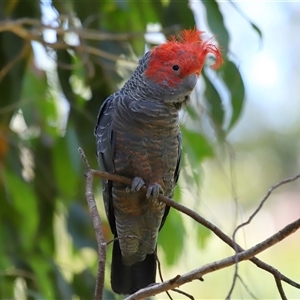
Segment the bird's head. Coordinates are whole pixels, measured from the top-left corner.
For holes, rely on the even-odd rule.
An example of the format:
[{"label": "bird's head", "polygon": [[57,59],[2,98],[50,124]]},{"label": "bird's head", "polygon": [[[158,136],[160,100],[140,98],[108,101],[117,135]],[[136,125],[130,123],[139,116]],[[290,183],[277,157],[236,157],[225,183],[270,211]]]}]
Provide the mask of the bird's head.
[{"label": "bird's head", "polygon": [[166,90],[165,102],[181,103],[186,101],[197,82],[197,78],[200,74],[208,54],[212,54],[215,58],[215,62],[212,68],[217,69],[223,62],[221,52],[216,44],[210,39],[203,38],[204,32],[200,31],[197,29],[192,29],[190,30],[183,30],[177,37],[173,36],[165,43],[155,47],[151,51],[147,68],[144,73],[145,78],[162,88]]}]

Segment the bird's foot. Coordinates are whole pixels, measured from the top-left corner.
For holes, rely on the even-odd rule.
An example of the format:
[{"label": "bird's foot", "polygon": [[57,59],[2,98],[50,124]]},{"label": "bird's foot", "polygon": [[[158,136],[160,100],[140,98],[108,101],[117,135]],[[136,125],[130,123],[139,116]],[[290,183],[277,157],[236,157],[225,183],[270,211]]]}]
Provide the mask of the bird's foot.
[{"label": "bird's foot", "polygon": [[147,190],[146,197],[151,200],[154,200],[158,198],[159,194],[164,194],[164,190],[163,189],[158,183],[153,183],[155,184],[149,185]]},{"label": "bird's foot", "polygon": [[139,177],[135,177],[132,181],[131,186],[129,191],[132,192],[137,192],[141,189],[144,184],[145,186],[145,183],[143,179]]},{"label": "bird's foot", "polygon": [[[162,187],[158,183],[154,183],[154,184],[149,185],[147,189],[146,197],[151,200],[154,200],[158,198],[159,194],[164,194],[164,191]],[[145,181],[141,178],[140,177],[136,177],[132,180],[131,187],[127,187],[126,190],[128,193],[131,192],[137,192],[145,185]]]}]

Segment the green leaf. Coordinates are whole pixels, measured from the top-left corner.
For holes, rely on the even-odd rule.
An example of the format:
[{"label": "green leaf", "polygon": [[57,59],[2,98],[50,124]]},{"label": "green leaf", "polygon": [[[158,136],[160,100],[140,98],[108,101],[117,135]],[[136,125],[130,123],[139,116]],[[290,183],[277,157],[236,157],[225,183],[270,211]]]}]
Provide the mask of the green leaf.
[{"label": "green leaf", "polygon": [[262,33],[260,29],[252,22],[250,20],[246,14],[236,5],[236,3],[231,0],[228,1],[231,3],[231,4],[245,20],[249,22],[252,28],[256,31],[259,36],[260,39],[262,39]]},{"label": "green leaf", "polygon": [[[26,61],[32,52],[31,46],[25,54],[26,59],[23,58],[18,64],[13,64],[13,68],[8,69],[8,71],[3,78],[0,78],[0,90],[1,108],[5,108],[10,106],[13,104],[15,109],[9,109],[6,113],[1,115],[1,123],[9,124],[10,119],[14,112],[18,109],[19,105],[15,105],[20,99],[21,89],[23,80],[23,76],[26,68]],[[8,65],[12,63],[20,54],[22,50],[26,47],[26,41],[25,41],[14,34],[10,32],[1,32],[0,35],[0,69],[3,73],[5,68],[8,68]],[[0,21],[4,21],[0,17]]]},{"label": "green leaf", "polygon": [[[0,69],[3,73],[5,67],[8,72],[0,80],[0,91],[1,107],[11,107],[14,109],[9,109],[6,113],[1,115],[1,123],[9,123],[12,115],[17,111],[19,107],[16,103],[20,100],[20,96],[24,73],[27,66],[28,61],[32,56],[32,49],[29,41],[21,38],[12,32],[5,31],[0,33]],[[0,1],[0,21],[3,22],[10,20],[15,20],[23,18],[37,18],[38,21],[40,17],[40,5],[39,1],[20,1],[8,0],[6,1]],[[27,25],[25,29],[31,31],[31,26]]]},{"label": "green leaf", "polygon": [[60,122],[61,124],[60,116],[58,112],[58,108],[55,99],[48,89],[49,89],[46,74],[42,72],[37,73],[30,69],[28,69],[25,74],[23,83],[22,92],[22,99],[24,99],[24,103],[21,107],[25,121],[28,126],[39,126],[41,131],[43,135],[49,135],[55,138],[60,132]]},{"label": "green leaf", "polygon": [[187,112],[189,116],[192,120],[197,120],[199,119],[199,115],[196,111],[195,109],[192,105],[188,105],[185,109]]},{"label": "green leaf", "polygon": [[72,74],[72,57],[70,53],[65,49],[60,49],[56,51],[57,57],[57,62],[58,62],[56,66],[57,68],[57,72],[61,87],[63,92],[65,96],[69,102],[73,103],[75,99],[70,80],[70,78]]},{"label": "green leaf", "polygon": [[28,261],[30,265],[33,270],[33,274],[35,275],[35,279],[37,284],[37,288],[40,294],[42,294],[36,299],[55,299],[55,292],[53,288],[53,286],[55,283],[53,279],[54,279],[53,272],[51,264],[51,260],[50,262],[49,259],[44,259],[46,258],[39,255],[32,256],[35,254],[31,252],[31,256],[28,257]]},{"label": "green leaf", "polygon": [[66,136],[61,138],[57,139],[55,146],[52,151],[53,155],[53,163],[55,178],[56,183],[59,190],[63,197],[71,198],[75,196],[78,186],[78,182],[79,178],[78,176],[80,168],[79,162],[80,156],[75,154],[79,146],[76,136],[71,127],[69,127],[66,133]]},{"label": "green leaf", "polygon": [[[15,276],[11,276],[7,275],[8,276],[3,276],[3,274],[1,274],[0,283],[0,299],[14,299],[15,293],[14,294],[15,286]],[[1,269],[3,270],[2,267]]]},{"label": "green leaf", "polygon": [[[82,272],[74,274],[73,281],[74,290],[79,299],[90,299],[92,294],[92,292],[94,289],[94,283],[96,279],[89,269],[84,269]],[[104,299],[115,299],[113,298],[109,298],[105,297]]]},{"label": "green leaf", "polygon": [[217,39],[221,46],[222,51],[226,54],[228,50],[229,40],[229,35],[227,30],[224,24],[224,22],[222,14],[219,9],[218,3],[214,0],[202,0],[202,2],[206,9],[207,19],[208,24],[210,28],[215,35]]},{"label": "green leaf", "polygon": [[37,199],[35,194],[30,184],[26,182],[21,178],[16,175],[11,173],[8,170],[5,174],[5,181],[7,184],[7,190],[9,191],[12,201],[12,205],[18,214],[18,218],[22,221],[19,228],[20,236],[22,243],[26,249],[30,249],[33,245],[32,242],[34,239],[36,232],[39,218],[37,204]]},{"label": "green leaf", "polygon": [[67,221],[67,225],[68,231],[72,237],[74,245],[78,249],[85,247],[89,247],[97,250],[97,246],[95,238],[95,234],[93,228],[93,226],[90,215],[82,206],[77,203],[73,203],[70,207],[68,213]]},{"label": "green leaf", "polygon": [[228,128],[228,132],[233,127],[241,115],[244,104],[245,90],[243,81],[241,75],[239,71],[233,62],[229,61],[227,61],[224,66],[222,74],[224,82],[229,90],[231,96],[232,114],[230,123]]},{"label": "green leaf", "polygon": [[168,5],[165,7],[164,11],[164,15],[161,21],[164,28],[170,26],[174,26],[174,24],[180,24],[180,27],[188,29],[193,28],[195,25],[195,20],[194,15],[190,8],[189,7],[189,1],[187,0],[183,0],[179,1],[170,1]]},{"label": "green leaf", "polygon": [[225,113],[223,105],[222,100],[219,93],[215,87],[211,82],[204,71],[202,73],[205,83],[205,93],[204,93],[206,101],[208,105],[208,110],[210,113],[211,118],[214,124],[214,128],[219,138],[224,136],[223,125],[224,121]]},{"label": "green leaf", "polygon": [[178,202],[182,201],[181,200],[181,193],[179,185],[177,184],[175,187],[174,191],[173,200],[177,201]]},{"label": "green leaf", "polygon": [[[127,29],[132,32],[141,32],[145,31],[148,23],[156,23],[160,21],[157,14],[157,10],[154,6],[161,7],[161,1],[153,1],[141,0],[139,1],[127,1],[128,9],[124,19],[125,23],[124,25],[131,26]],[[131,45],[136,53],[139,55],[143,55],[145,50],[145,41],[143,37],[138,37],[140,38],[135,38],[130,40]],[[130,12],[131,16],[132,15],[134,22],[128,21],[127,13]]]},{"label": "green leaf", "polygon": [[79,154],[78,153],[79,143],[76,132],[74,126],[71,125],[73,124],[69,124],[65,137],[68,151],[68,154],[72,168],[73,172],[74,172],[73,175],[77,177],[81,177],[83,173],[83,167],[81,158]]},{"label": "green leaf", "polygon": [[[76,13],[76,14],[81,21],[84,26],[88,26],[90,28],[97,28],[99,23],[100,18],[96,16],[94,15],[101,12],[101,2],[105,3],[106,1],[98,0],[89,1],[88,3],[84,1],[80,1],[74,0],[76,1],[72,1],[73,6]],[[92,17],[90,16],[95,16],[95,17],[90,18]],[[62,1],[56,1],[58,2],[62,2]],[[68,1],[64,1],[63,2],[67,2]]]},{"label": "green leaf", "polygon": [[22,98],[24,98],[28,101],[29,99],[30,101],[28,106],[30,107],[35,101],[42,101],[44,98],[47,92],[48,88],[48,84],[47,80],[46,73],[42,71],[36,72],[38,71],[33,69],[29,68],[28,68],[25,73],[24,75],[22,87]]},{"label": "green leaf", "polygon": [[171,209],[164,225],[158,236],[158,241],[159,245],[161,245],[163,250],[165,254],[166,262],[169,266],[175,263],[179,256],[182,252],[184,243],[185,230],[181,214],[177,210]]},{"label": "green leaf", "polygon": [[61,272],[60,267],[53,261],[52,260],[51,265],[53,270],[51,271],[55,274],[54,275],[56,286],[56,299],[71,299],[73,294],[73,290],[69,283],[65,278]]},{"label": "green leaf", "polygon": [[183,150],[188,153],[189,153],[189,158],[190,156],[193,160],[194,165],[198,165],[204,158],[208,157],[212,157],[214,153],[212,148],[207,139],[201,134],[197,132],[189,130],[186,127],[182,126],[181,127],[183,146]]}]

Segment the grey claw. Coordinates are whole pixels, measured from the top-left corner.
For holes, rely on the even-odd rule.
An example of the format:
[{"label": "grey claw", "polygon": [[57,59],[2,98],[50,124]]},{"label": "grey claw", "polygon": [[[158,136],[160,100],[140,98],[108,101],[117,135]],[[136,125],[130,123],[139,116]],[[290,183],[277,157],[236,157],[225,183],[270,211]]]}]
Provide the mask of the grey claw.
[{"label": "grey claw", "polygon": [[150,199],[154,200],[158,198],[159,194],[163,194],[164,192],[163,188],[158,184],[156,183],[154,184],[149,186],[147,190],[146,197]]},{"label": "grey claw", "polygon": [[136,192],[140,190],[143,185],[145,185],[145,183],[143,179],[139,177],[135,177],[132,181],[131,186],[131,192]]}]

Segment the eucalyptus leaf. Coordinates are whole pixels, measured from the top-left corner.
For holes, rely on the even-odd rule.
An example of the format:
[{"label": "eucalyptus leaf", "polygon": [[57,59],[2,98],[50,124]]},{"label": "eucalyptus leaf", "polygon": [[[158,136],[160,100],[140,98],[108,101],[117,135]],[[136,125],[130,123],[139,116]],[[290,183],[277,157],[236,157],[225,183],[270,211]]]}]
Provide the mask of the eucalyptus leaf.
[{"label": "eucalyptus leaf", "polygon": [[186,233],[183,222],[181,213],[174,209],[170,209],[168,216],[168,218],[160,232],[158,238],[158,243],[162,248],[165,254],[166,263],[169,265],[173,265],[176,261],[181,253],[184,247],[184,238]]},{"label": "eucalyptus leaf", "polygon": [[56,64],[57,68],[57,72],[61,88],[67,100],[72,103],[76,100],[75,99],[73,91],[70,80],[72,75],[72,68],[73,70],[74,66],[72,63],[72,57],[70,53],[65,49],[60,49],[56,51],[57,57],[57,61],[58,63]]},{"label": "eucalyptus leaf", "polygon": [[185,28],[189,29],[195,27],[195,20],[194,15],[191,10],[189,6],[189,1],[187,0],[183,0],[181,1],[169,1],[165,6],[163,12],[164,12],[163,17],[161,21],[164,27],[174,26],[174,24],[180,24],[183,30]]},{"label": "eucalyptus leaf", "polygon": [[[61,138],[57,139],[55,146],[53,150],[53,164],[55,175],[55,180],[58,188],[61,194],[65,197],[70,198],[75,196],[77,190],[78,182],[78,178],[75,171],[78,171],[78,165],[76,162],[74,155],[71,155],[72,151],[76,151],[78,149],[78,145],[75,140],[65,138]],[[68,139],[70,143],[72,140],[72,144],[68,145]],[[71,134],[71,129],[67,134]]]},{"label": "eucalyptus leaf", "polygon": [[230,123],[228,129],[228,131],[233,128],[233,127],[239,119],[241,115],[244,106],[245,96],[245,89],[242,77],[238,69],[234,63],[230,61],[227,61],[222,71],[223,80],[227,87],[230,93],[231,97],[232,114]]},{"label": "eucalyptus leaf", "polygon": [[212,148],[207,138],[206,138],[201,134],[198,132],[190,130],[183,126],[181,126],[181,130],[183,138],[183,148],[185,152],[189,152],[190,155],[193,156],[194,160],[193,165],[198,165],[204,158],[208,157],[212,157],[214,153]]},{"label": "eucalyptus leaf", "polygon": [[81,205],[74,203],[69,207],[67,221],[67,226],[68,230],[72,237],[74,245],[77,249],[88,247],[92,248],[96,250],[97,246],[93,229],[93,225],[90,216],[89,212]]},{"label": "eucalyptus leaf", "polygon": [[[7,184],[7,189],[9,192],[12,200],[11,204],[14,208],[16,213],[21,221],[22,226],[20,226],[19,230],[19,237],[25,249],[29,250],[33,246],[32,241],[34,240],[37,229],[39,219],[37,203],[37,199],[32,186],[25,182],[23,178],[21,178],[17,175],[6,171],[5,180]],[[25,201],[26,205],[23,205]],[[16,224],[20,225],[20,223]]]},{"label": "eucalyptus leaf", "polygon": [[229,42],[229,35],[224,23],[224,19],[222,14],[219,8],[217,1],[213,0],[202,0],[203,5],[205,6],[207,17],[207,21],[210,28],[215,35],[222,48],[222,52],[226,55],[227,55]]},{"label": "eucalyptus leaf", "polygon": [[225,111],[220,94],[219,93],[208,77],[206,76],[205,72],[203,72],[203,76],[205,83],[205,93],[204,93],[207,104],[208,111],[209,111],[212,122],[213,120],[214,129],[217,135],[220,139],[223,139],[224,135],[223,124],[224,126]]},{"label": "eucalyptus leaf", "polygon": [[255,25],[239,7],[234,1],[230,0],[229,1],[230,3],[237,11],[251,26],[254,30],[255,31],[256,31],[260,38],[261,40],[263,36],[262,37],[262,32],[257,25]]}]

